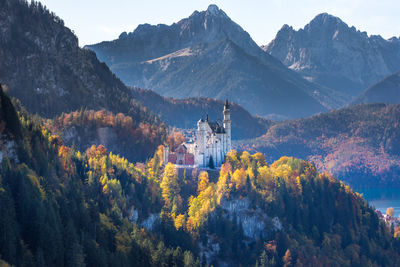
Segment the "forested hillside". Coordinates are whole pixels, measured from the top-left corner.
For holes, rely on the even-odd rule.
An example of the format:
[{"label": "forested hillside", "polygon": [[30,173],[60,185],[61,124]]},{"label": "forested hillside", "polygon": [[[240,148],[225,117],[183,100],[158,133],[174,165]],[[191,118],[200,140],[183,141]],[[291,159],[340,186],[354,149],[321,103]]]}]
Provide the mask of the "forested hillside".
[{"label": "forested hillside", "polygon": [[138,121],[137,119],[127,116],[122,113],[114,114],[111,112],[104,110],[95,111],[91,110],[81,109],[81,110],[61,115],[51,120],[49,119],[44,121],[45,126],[53,133],[60,136],[66,144],[71,147],[76,147],[79,151],[84,151],[93,145],[105,145],[109,151],[126,157],[130,162],[144,161],[152,156],[157,147],[165,140],[167,131],[164,125],[152,124]]},{"label": "forested hillside", "polygon": [[262,136],[253,140],[246,140],[238,143],[239,148],[263,152],[271,162],[286,154],[312,161],[319,170],[327,171],[348,182],[354,186],[366,186],[370,187],[387,185],[394,186],[400,185],[398,177],[400,173],[400,133],[399,129],[400,121],[400,105],[380,104],[364,104],[338,110],[310,117],[311,118],[276,123]]},{"label": "forested hillside", "polygon": [[193,254],[178,247],[167,247],[156,236],[142,228],[138,224],[151,213],[159,211],[162,205],[158,182],[149,179],[148,175],[123,158],[108,152],[104,146],[93,147],[82,153],[65,146],[60,138],[51,134],[37,122],[37,118],[33,117],[24,111],[17,113],[8,97],[0,90],[1,175],[0,181],[0,263],[8,263],[17,266],[173,266],[197,266]]},{"label": "forested hillside", "polygon": [[313,165],[301,160],[285,157],[268,166],[262,154],[229,152],[217,178],[203,172],[192,178],[178,177],[172,164],[162,167],[162,146],[157,150],[153,158],[144,164],[135,166],[124,158],[108,152],[104,146],[92,146],[83,153],[67,147],[60,138],[50,133],[23,109],[17,113],[8,97],[0,91],[1,106],[0,113],[2,159],[0,183],[0,259],[4,262],[19,266],[196,266],[204,265],[281,266],[339,265],[348,266],[396,266],[400,261],[400,243],[362,198],[347,186],[327,174],[318,173]]},{"label": "forested hillside", "polygon": [[179,186],[179,180],[173,172],[173,166],[167,164],[161,184],[164,201],[163,213],[170,217],[176,228],[189,233],[199,243],[201,259],[216,266],[233,266],[240,263],[246,266],[287,266],[393,266],[400,264],[399,249],[399,240],[393,238],[391,232],[384,223],[380,222],[374,210],[367,205],[359,194],[355,193],[340,181],[325,173],[319,173],[313,165],[299,159],[284,157],[270,165],[266,165],[264,156],[259,153],[252,155],[246,152],[238,153],[232,151],[228,153],[226,162],[221,168],[218,180],[211,179],[206,172],[200,174],[197,182],[198,187],[189,194]]},{"label": "forested hillside", "polygon": [[375,84],[371,86],[364,91],[354,100],[352,104],[361,103],[390,103],[395,104],[400,103],[400,71],[398,71],[384,78]]}]

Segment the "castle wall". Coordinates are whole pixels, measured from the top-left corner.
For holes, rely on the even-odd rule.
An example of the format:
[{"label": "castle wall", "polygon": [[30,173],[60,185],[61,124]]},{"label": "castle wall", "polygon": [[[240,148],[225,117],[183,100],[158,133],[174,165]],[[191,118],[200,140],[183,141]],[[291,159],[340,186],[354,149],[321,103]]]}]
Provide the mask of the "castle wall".
[{"label": "castle wall", "polygon": [[[170,161],[169,158],[178,164],[193,165],[201,167],[208,167],[211,155],[215,166],[217,167],[221,166],[225,159],[225,155],[231,150],[231,125],[229,104],[226,101],[223,113],[224,117],[223,124],[223,130],[220,126],[213,124],[209,124],[208,119],[207,121],[199,120],[197,124],[196,138],[194,143],[186,143],[186,149],[185,154],[180,151],[176,151],[179,153],[169,153],[169,150],[165,151],[164,157]],[[209,126],[212,125],[213,129]]]}]

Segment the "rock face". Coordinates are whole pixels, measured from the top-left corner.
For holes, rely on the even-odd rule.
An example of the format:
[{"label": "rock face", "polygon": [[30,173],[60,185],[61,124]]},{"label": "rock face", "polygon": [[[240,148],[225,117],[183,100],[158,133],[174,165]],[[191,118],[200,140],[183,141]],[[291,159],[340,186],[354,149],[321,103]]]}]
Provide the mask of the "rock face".
[{"label": "rock face", "polygon": [[391,74],[372,86],[368,88],[359,96],[352,103],[391,103],[393,104],[400,103],[400,70],[398,72]]},{"label": "rock face", "polygon": [[223,100],[228,99],[241,105],[252,113],[265,116],[273,114],[286,117],[300,117],[320,112],[340,102],[338,95],[333,95],[330,90],[308,82],[295,73],[289,70],[277,60],[262,50],[241,27],[231,20],[224,12],[212,4],[206,11],[200,12],[195,11],[191,16],[169,26],[165,25],[152,25],[146,24],[138,26],[136,30],[130,33],[123,33],[117,40],[91,45],[86,47],[95,51],[100,60],[105,61],[116,74],[127,84],[138,87],[151,89],[165,96],[177,98],[194,97],[211,97]]},{"label": "rock face", "polygon": [[285,24],[272,42],[262,48],[267,52],[280,60],[291,69],[299,73],[305,78],[346,94],[349,99],[386,76],[400,69],[400,39],[395,37],[388,40],[384,39],[380,36],[368,36],[366,32],[361,32],[354,27],[350,27],[338,18],[325,13],[317,16],[308,24],[304,28],[297,31]]},{"label": "rock face", "polygon": [[[276,217],[272,220],[260,209],[252,209],[249,199],[245,198],[243,199],[239,199],[225,200],[221,202],[221,209],[223,209],[228,219],[232,220],[237,224],[242,226],[244,236],[248,238],[250,242],[254,242],[261,237],[265,238],[268,232],[272,231],[281,230],[281,226],[278,218]],[[279,224],[280,227],[275,226]]]},{"label": "rock face", "polygon": [[[214,218],[219,214],[223,214],[223,218],[230,221],[240,228],[243,234],[243,241],[248,245],[253,244],[260,240],[264,240],[269,236],[273,235],[277,232],[284,230],[282,225],[278,217],[271,218],[259,207],[253,204],[248,197],[240,198],[235,197],[230,199],[224,198],[221,200],[221,204],[211,216]],[[207,264],[217,261],[219,266],[232,266],[233,262],[222,262],[218,257],[222,247],[225,245],[221,241],[223,238],[209,232],[205,237],[206,242],[198,242],[200,250],[199,252],[200,258],[205,258]]]},{"label": "rock face", "polygon": [[29,111],[47,117],[85,107],[96,109],[104,108],[116,112],[127,112],[132,107],[129,102],[130,98],[129,91],[123,83],[115,77],[104,63],[100,63],[93,52],[79,47],[77,38],[71,30],[64,26],[63,21],[45,8],[39,2],[30,4],[24,1],[6,0],[0,2],[0,82],[8,86],[8,94],[18,98]]}]

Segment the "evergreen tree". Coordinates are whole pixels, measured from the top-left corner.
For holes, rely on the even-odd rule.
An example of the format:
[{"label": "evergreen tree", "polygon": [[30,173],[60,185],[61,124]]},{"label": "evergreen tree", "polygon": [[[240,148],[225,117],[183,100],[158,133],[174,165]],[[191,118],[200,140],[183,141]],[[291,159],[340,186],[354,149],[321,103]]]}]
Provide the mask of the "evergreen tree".
[{"label": "evergreen tree", "polygon": [[208,167],[211,169],[214,169],[215,167],[214,161],[212,156],[210,156]]}]

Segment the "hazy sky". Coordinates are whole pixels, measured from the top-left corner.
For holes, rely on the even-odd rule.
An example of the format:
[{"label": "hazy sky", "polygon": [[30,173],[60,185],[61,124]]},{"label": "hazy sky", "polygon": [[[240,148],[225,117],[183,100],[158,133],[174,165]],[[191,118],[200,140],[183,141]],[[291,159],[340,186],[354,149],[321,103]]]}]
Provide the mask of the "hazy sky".
[{"label": "hazy sky", "polygon": [[296,29],[301,28],[319,13],[326,12],[339,17],[350,26],[354,26],[361,31],[365,31],[369,34],[379,34],[386,38],[394,36],[400,37],[400,0],[217,0],[211,1],[205,0],[69,0],[39,0],[64,20],[66,25],[78,35],[81,46],[107,40],[116,39],[122,31],[132,32],[140,24],[146,23],[155,24],[163,23],[169,25],[189,16],[195,10],[201,11],[207,9],[209,4],[216,4],[227,13],[230,18],[244,28],[259,45],[266,44],[274,38],[277,31],[285,24],[289,24]]}]

